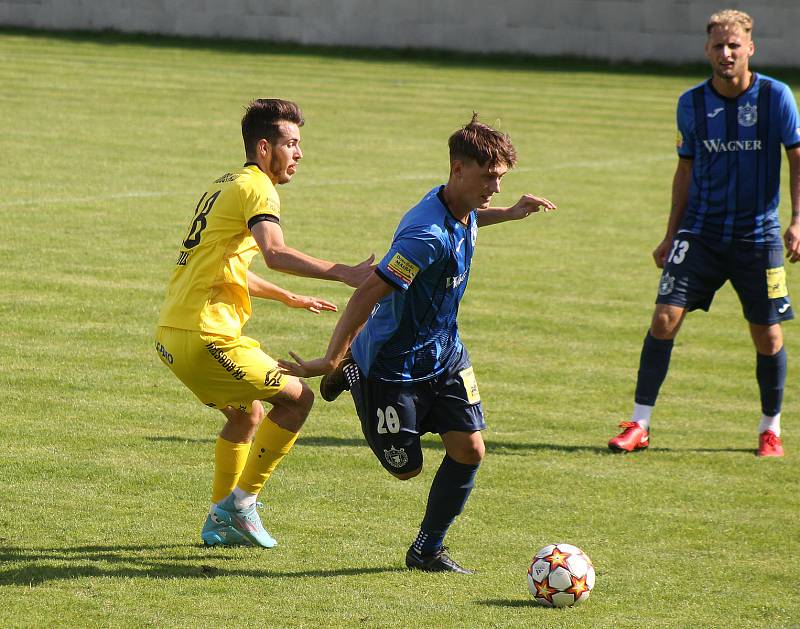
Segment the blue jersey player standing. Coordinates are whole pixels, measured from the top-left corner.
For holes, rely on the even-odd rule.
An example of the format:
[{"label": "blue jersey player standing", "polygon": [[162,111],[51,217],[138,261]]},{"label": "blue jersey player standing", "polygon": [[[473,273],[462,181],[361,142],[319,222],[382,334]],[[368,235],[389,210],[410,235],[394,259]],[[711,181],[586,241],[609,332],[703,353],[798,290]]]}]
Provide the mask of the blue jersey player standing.
[{"label": "blue jersey player standing", "polygon": [[421,473],[423,459],[419,436],[427,431],[440,434],[446,453],[432,483],[425,513],[418,536],[406,553],[406,564],[410,569],[472,573],[450,558],[442,544],[448,528],[464,508],[485,450],[481,432],[485,426],[479,391],[469,356],[460,338],[456,319],[460,301],[466,288],[479,227],[527,217],[531,213],[556,209],[549,200],[525,194],[515,205],[505,208],[489,208],[490,198],[500,190],[501,179],[517,160],[510,138],[479,122],[474,114],[472,121],[449,138],[450,170],[448,182],[428,192],[401,220],[390,248],[370,278],[355,291],[335,329],[324,358],[306,361],[293,354],[296,363],[281,361],[282,368],[298,376],[326,375],[319,386],[324,399],[332,401],[344,390],[350,389],[366,441],[387,472],[404,481]]},{"label": "blue jersey player standing", "polygon": [[[758,456],[782,456],[780,417],[787,363],[780,322],[793,318],[783,263],[783,243],[792,264],[800,258],[800,123],[795,99],[787,85],[749,70],[749,60],[754,52],[751,17],[741,11],[727,10],[712,15],[707,26],[706,54],[712,69],[712,78],[684,93],[679,99],[677,112],[679,161],[672,188],[672,206],[665,237],[653,253],[657,267],[663,268],[654,315],[641,354],[632,420],[621,423],[623,431],[608,442],[612,451],[628,452],[649,446],[649,422],[661,385],[666,377],[674,340],[687,312],[698,309],[708,310],[716,291],[729,279],[738,294],[756,350],[756,374],[761,396],[762,417],[759,428]],[[781,147],[786,149],[790,172],[791,223],[781,238],[778,214]]]}]

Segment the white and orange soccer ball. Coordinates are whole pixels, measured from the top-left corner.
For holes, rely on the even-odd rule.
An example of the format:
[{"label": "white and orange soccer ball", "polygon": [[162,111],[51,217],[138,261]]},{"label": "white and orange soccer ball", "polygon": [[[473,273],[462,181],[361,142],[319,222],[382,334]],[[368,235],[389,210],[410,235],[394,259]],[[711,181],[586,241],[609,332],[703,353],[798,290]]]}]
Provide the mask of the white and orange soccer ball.
[{"label": "white and orange soccer ball", "polygon": [[595,584],[595,571],[590,558],[577,547],[569,544],[558,543],[546,546],[537,552],[533,558],[527,572],[528,587],[536,603],[547,607],[566,607],[578,604],[586,600]]}]

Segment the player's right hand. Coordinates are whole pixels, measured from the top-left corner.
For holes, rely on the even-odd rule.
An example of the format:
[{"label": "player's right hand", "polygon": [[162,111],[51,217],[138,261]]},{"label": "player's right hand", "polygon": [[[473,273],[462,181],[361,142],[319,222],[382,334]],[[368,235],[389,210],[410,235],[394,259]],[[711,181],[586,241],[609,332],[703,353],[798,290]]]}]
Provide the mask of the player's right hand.
[{"label": "player's right hand", "polygon": [[800,260],[800,224],[792,223],[787,229],[784,235],[784,240],[786,247],[786,257],[789,259],[790,263],[794,263]]},{"label": "player's right hand", "polygon": [[669,237],[665,237],[652,253],[655,263],[658,268],[663,268],[672,245],[673,238]]}]

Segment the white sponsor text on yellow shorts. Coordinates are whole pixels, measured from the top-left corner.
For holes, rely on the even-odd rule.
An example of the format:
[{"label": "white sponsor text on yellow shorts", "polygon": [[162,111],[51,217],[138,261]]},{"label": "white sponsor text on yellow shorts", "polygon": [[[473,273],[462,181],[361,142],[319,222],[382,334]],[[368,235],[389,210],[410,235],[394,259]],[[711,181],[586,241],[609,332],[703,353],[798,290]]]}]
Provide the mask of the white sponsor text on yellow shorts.
[{"label": "white sponsor text on yellow shorts", "polygon": [[161,360],[205,405],[216,408],[231,406],[245,412],[250,412],[253,400],[267,400],[282,390],[288,382],[288,376],[281,373],[275,360],[261,350],[260,344],[250,337],[242,336],[235,338],[213,335],[201,332],[168,327],[158,327],[156,333],[155,348]]}]

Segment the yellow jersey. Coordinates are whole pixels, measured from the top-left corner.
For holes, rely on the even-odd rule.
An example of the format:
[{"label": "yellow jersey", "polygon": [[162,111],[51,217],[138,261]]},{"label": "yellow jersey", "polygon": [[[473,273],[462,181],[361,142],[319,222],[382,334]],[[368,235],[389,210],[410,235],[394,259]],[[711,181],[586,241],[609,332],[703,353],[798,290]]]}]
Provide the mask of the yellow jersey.
[{"label": "yellow jersey", "polygon": [[280,221],[280,202],[276,189],[268,177],[254,164],[248,163],[240,170],[226,174],[214,181],[198,202],[189,230],[179,250],[175,269],[169,283],[157,325],[189,330],[193,330],[235,338],[240,336],[242,328],[251,315],[251,305],[246,276],[249,265],[260,249],[249,231],[253,225],[261,220]]}]

